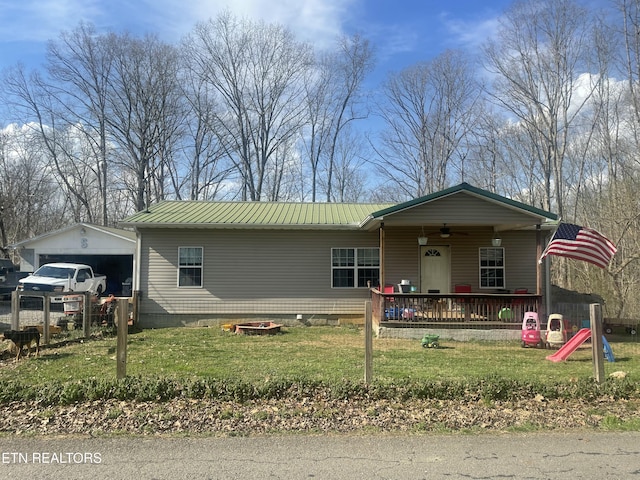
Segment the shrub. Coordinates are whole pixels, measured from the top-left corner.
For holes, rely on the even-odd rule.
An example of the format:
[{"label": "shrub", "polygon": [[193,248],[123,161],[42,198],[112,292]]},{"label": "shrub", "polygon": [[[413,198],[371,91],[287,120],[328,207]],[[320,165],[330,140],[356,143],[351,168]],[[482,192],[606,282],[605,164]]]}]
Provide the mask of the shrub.
[{"label": "shrub", "polygon": [[532,398],[539,396],[549,399],[559,398],[592,400],[604,397],[615,399],[640,399],[639,385],[627,379],[608,379],[600,385],[590,378],[580,379],[574,382],[561,384],[526,382],[493,376],[466,381],[450,380],[440,380],[432,382],[400,381],[393,383],[383,382],[367,385],[362,382],[339,381],[325,382],[313,380],[281,378],[268,380],[256,385],[237,379],[225,379],[209,377],[188,379],[183,381],[168,377],[150,378],[132,376],[119,380],[99,379],[93,378],[69,382],[51,382],[37,388],[24,384],[16,380],[6,381],[0,391],[0,403],[35,401],[43,405],[65,405],[80,402],[112,399],[162,402],[181,397],[186,398],[241,402],[263,399],[298,398],[314,397],[343,400],[356,399],[389,399],[401,402],[416,399],[505,401]]}]

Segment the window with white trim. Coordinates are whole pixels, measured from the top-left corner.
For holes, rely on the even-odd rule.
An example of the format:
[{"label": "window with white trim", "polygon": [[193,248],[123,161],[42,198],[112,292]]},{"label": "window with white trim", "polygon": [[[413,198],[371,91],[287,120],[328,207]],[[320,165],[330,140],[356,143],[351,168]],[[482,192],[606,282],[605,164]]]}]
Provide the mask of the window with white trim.
[{"label": "window with white trim", "polygon": [[203,247],[179,247],[178,258],[178,287],[203,287]]},{"label": "window with white trim", "polygon": [[482,247],[479,252],[479,260],[480,288],[505,288],[506,283],[505,278],[504,248],[488,247]]},{"label": "window with white trim", "polygon": [[370,285],[375,286],[379,284],[380,268],[379,248],[332,248],[332,288],[365,288]]}]

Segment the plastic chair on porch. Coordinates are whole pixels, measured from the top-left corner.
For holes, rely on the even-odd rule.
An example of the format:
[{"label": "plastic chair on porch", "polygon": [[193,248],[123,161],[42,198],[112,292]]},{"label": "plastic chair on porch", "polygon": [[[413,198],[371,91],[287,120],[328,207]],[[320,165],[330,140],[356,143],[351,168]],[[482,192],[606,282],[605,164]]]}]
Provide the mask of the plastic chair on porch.
[{"label": "plastic chair on porch", "polygon": [[[516,298],[512,302],[515,312],[516,310],[517,319],[523,319],[525,311],[529,311],[529,305],[525,305],[526,303],[525,299],[521,299]],[[528,294],[528,288],[517,288],[513,290],[515,295],[521,295]]]},{"label": "plastic chair on porch", "polygon": [[[469,300],[461,298],[459,298],[455,301],[460,305],[460,307],[465,314],[465,318],[471,314],[471,306]],[[458,294],[459,293],[471,293],[471,284],[456,284],[454,287],[454,293]],[[470,310],[465,312],[465,307]]]},{"label": "plastic chair on porch", "polygon": [[[385,285],[383,291],[384,294],[394,293],[394,286],[392,285]],[[393,302],[396,300],[392,297],[389,297],[388,301]]]},{"label": "plastic chair on porch", "polygon": [[[400,312],[398,307],[395,303],[395,297],[385,297],[385,303],[389,302],[388,303],[388,308],[385,308],[385,318],[388,320],[396,320],[400,318]],[[383,288],[383,293],[385,294],[394,293],[394,285],[385,285]]]},{"label": "plastic chair on porch", "polygon": [[[454,287],[454,293],[458,294],[459,293],[470,293],[472,292],[470,284],[456,284]],[[457,303],[463,304],[468,302],[464,299],[457,299]]]}]

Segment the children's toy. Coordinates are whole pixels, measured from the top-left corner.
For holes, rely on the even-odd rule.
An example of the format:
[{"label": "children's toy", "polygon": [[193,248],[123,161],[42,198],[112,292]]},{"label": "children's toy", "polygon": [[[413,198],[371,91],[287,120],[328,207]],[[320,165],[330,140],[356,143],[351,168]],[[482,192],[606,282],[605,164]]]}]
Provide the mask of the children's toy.
[{"label": "children's toy", "polygon": [[544,343],[542,337],[540,323],[537,312],[525,312],[523,319],[521,335],[522,347],[524,348],[530,346],[539,347],[543,347]]},{"label": "children's toy", "polygon": [[[566,343],[556,352],[546,357],[546,359],[555,362],[560,362],[566,360],[578,347],[591,338],[591,332],[590,328],[582,328]],[[602,336],[604,355],[609,362],[615,362],[615,358],[610,345],[604,336]]]},{"label": "children's toy", "polygon": [[546,344],[547,348],[557,348],[562,346],[567,342],[568,336],[568,328],[566,323],[561,314],[551,314],[548,319],[546,333]]},{"label": "children's toy", "polygon": [[439,346],[439,335],[429,334],[425,334],[422,339],[421,341],[422,347],[427,348],[438,348]]},{"label": "children's toy", "polygon": [[615,357],[612,350],[610,345],[606,339],[604,335],[602,337],[603,348],[603,352],[606,359],[610,362],[615,362]]}]

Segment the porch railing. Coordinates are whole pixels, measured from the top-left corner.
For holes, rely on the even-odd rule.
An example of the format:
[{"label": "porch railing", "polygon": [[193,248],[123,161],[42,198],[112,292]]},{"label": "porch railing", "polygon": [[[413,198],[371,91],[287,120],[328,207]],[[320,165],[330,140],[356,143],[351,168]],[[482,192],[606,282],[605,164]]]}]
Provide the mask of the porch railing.
[{"label": "porch railing", "polygon": [[539,312],[542,296],[533,294],[485,293],[460,293],[438,294],[410,293],[383,293],[376,289],[372,289],[372,310],[374,324],[380,326],[398,324],[407,325],[436,324],[452,326],[458,325],[462,328],[466,325],[491,325],[514,326],[521,325],[524,313],[528,311]]}]

